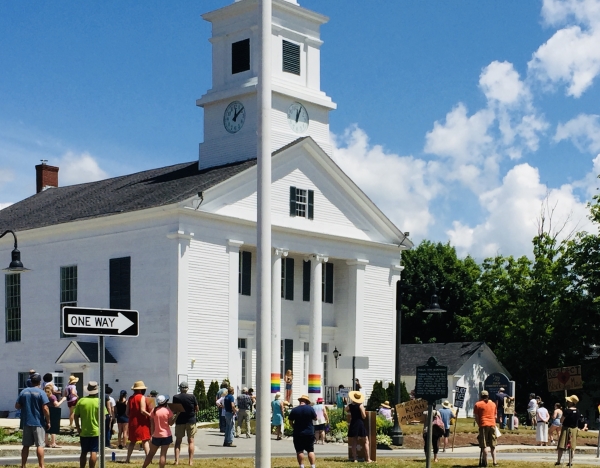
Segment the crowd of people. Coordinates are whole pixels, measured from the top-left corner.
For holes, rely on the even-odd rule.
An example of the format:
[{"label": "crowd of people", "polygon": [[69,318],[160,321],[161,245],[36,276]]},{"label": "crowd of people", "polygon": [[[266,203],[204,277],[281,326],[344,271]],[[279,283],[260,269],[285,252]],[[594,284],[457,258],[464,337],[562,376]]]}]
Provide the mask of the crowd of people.
[{"label": "crowd of people", "polygon": [[[100,423],[104,424],[105,442],[106,448],[114,448],[111,444],[114,433],[119,450],[127,448],[125,463],[129,463],[137,443],[146,455],[143,468],[147,467],[159,451],[159,467],[164,468],[169,447],[173,444],[175,464],[179,464],[182,439],[187,436],[188,448],[188,464],[193,465],[195,435],[197,426],[196,415],[199,410],[198,402],[185,381],[179,384],[180,393],[172,397],[153,391],[146,397],[147,386],[141,380],[134,382],[130,392],[121,389],[117,401],[112,397],[113,389],[106,384],[103,406],[104,418],[99,422],[100,404],[98,382],[88,381],[83,397],[77,393],[78,377],[71,376],[63,393],[53,382],[52,374],[41,375],[31,369],[25,389],[21,391],[14,407],[20,410],[23,430],[22,467],[26,464],[31,446],[35,446],[39,467],[44,467],[44,446],[57,447],[55,437],[60,427],[60,406],[66,402],[69,408],[69,423],[80,436],[80,467],[84,468],[89,461],[90,468],[96,467],[99,448]],[[307,395],[300,396],[295,407],[278,392],[271,404],[271,423],[276,440],[283,439],[284,414],[291,425],[293,441],[299,465],[304,468],[304,452],[308,453],[308,461],[313,468],[315,464],[314,444],[325,443],[325,427],[330,422],[323,398],[317,398],[313,404]],[[557,402],[550,413],[539,397],[531,393],[528,405],[528,424],[536,429],[536,440],[540,445],[557,444],[558,466],[566,450],[571,460],[577,445],[578,430],[587,430],[587,421],[577,410],[578,397],[574,395],[567,397],[565,407]],[[514,398],[507,395],[502,387],[492,400],[487,390],[481,391],[473,413],[479,429],[478,440],[481,449],[480,466],[487,466],[488,447],[493,465],[497,466],[496,445],[500,428],[506,427],[506,417],[513,417]],[[250,421],[255,410],[256,400],[251,389],[244,387],[236,399],[234,387],[224,380],[217,394],[215,403],[219,409],[219,427],[224,435],[224,447],[235,447],[234,439],[243,436],[251,438]],[[344,407],[348,417],[348,438],[351,462],[359,459],[358,448],[364,451],[359,457],[370,463],[369,439],[365,424],[364,394],[357,390],[347,392],[341,385],[336,400],[337,407]],[[452,422],[456,415],[449,401],[445,400],[439,410],[434,410],[431,436],[434,461],[438,460],[441,438],[443,442],[442,452],[446,450]],[[388,420],[393,421],[393,413],[389,402],[385,401],[379,406],[378,414]],[[286,396],[291,396],[291,390],[286,387],[293,379],[291,372],[285,376]],[[423,429],[424,441],[428,438],[428,424]],[[171,430],[171,425],[175,425],[175,441]],[[357,380],[355,388],[360,388]]]}]

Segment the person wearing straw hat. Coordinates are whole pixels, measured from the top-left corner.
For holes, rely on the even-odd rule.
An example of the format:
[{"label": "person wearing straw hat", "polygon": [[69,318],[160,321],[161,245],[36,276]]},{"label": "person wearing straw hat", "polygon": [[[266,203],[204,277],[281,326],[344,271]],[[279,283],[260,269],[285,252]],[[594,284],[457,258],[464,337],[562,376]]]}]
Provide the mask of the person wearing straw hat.
[{"label": "person wearing straw hat", "polygon": [[438,411],[442,420],[444,424],[444,429],[443,442],[444,442],[442,451],[445,452],[447,447],[450,433],[450,422],[454,415],[453,410],[452,412],[450,401],[446,400],[442,403],[442,407]]},{"label": "person wearing straw hat", "polygon": [[370,463],[369,440],[367,432],[364,424],[364,420],[366,417],[366,412],[363,405],[365,397],[360,391],[351,391],[349,394],[350,403],[347,407],[347,410],[350,415],[350,422],[348,430],[348,438],[351,448],[352,457],[351,461],[357,462],[357,445],[359,444],[365,448],[365,462]]},{"label": "person wearing straw hat", "polygon": [[379,408],[378,410],[378,414],[384,416],[388,421],[392,421],[393,419],[392,415],[392,411],[388,401],[386,400],[385,402],[381,403]]},{"label": "person wearing straw hat", "polygon": [[69,378],[68,384],[65,388],[64,395],[67,400],[67,405],[69,409],[70,413],[69,418],[70,426],[73,427],[74,422],[74,418],[73,411],[78,399],[76,384],[80,379],[72,374]]},{"label": "person wearing straw hat", "polygon": [[132,397],[128,401],[127,411],[126,414],[129,419],[129,442],[126,460],[125,462],[129,464],[131,455],[135,446],[136,442],[141,441],[145,454],[149,454],[149,442],[151,437],[150,430],[150,414],[147,410],[145,394],[147,388],[142,380],[135,382],[132,387],[133,393]]},{"label": "person wearing straw hat", "polygon": [[577,444],[577,438],[578,430],[577,425],[579,415],[576,406],[580,399],[576,395],[572,395],[565,398],[567,403],[562,415],[561,420],[562,426],[557,447],[558,457],[557,461],[554,465],[561,465],[561,460],[565,450],[569,450],[570,463],[571,465]]},{"label": "person wearing straw hat", "polygon": [[88,452],[90,455],[89,462],[90,468],[94,468],[96,464],[99,450],[100,423],[99,418],[100,402],[98,396],[99,389],[97,381],[89,381],[86,390],[88,395],[79,399],[75,407],[74,412],[76,429],[80,437],[81,454],[80,455],[80,468],[84,468],[86,464]]},{"label": "person wearing straw hat", "polygon": [[293,408],[289,414],[288,419],[293,428],[293,442],[300,468],[304,468],[304,452],[306,450],[311,468],[315,468],[314,437],[314,426],[313,421],[317,420],[317,415],[311,405],[311,401],[307,395],[303,395],[298,398],[299,405]]}]

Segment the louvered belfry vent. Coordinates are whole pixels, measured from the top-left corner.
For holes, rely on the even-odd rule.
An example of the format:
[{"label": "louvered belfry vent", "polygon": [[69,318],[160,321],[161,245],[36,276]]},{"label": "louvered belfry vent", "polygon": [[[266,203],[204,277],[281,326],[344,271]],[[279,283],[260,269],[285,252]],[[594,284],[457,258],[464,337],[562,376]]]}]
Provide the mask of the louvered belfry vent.
[{"label": "louvered belfry vent", "polygon": [[235,74],[249,70],[250,70],[250,39],[247,39],[233,43],[232,44],[232,50],[231,48],[232,56],[232,74]]},{"label": "louvered belfry vent", "polygon": [[297,44],[283,40],[283,71],[286,72],[298,75],[300,75],[300,46]]}]

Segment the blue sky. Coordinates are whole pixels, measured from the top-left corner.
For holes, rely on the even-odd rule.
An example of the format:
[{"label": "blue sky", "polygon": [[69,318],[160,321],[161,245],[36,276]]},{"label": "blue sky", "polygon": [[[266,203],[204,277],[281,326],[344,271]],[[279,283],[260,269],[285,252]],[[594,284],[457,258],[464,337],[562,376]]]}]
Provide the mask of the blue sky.
[{"label": "blue sky", "polygon": [[[302,6],[328,15],[331,21],[322,28],[322,87],[339,106],[330,116],[336,161],[400,228],[411,233],[411,238],[450,241],[462,255],[528,254],[544,206],[553,212],[553,228],[566,235],[577,229],[590,229],[585,205],[596,191],[600,148],[600,0],[564,0],[489,2],[474,0],[436,2],[299,0]],[[60,185],[83,182],[196,159],[203,136],[203,114],[194,102],[211,86],[210,25],[202,20],[200,14],[230,4],[230,0],[181,1],[177,2],[138,1],[120,2],[0,2],[0,208],[35,193],[34,165],[43,159],[60,166]]]}]

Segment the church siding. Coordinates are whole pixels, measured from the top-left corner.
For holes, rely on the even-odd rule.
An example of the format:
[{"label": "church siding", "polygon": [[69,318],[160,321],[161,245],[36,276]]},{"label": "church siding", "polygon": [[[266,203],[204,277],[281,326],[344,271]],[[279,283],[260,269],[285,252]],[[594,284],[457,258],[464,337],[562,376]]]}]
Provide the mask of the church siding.
[{"label": "church siding", "polygon": [[229,280],[229,259],[226,246],[208,242],[192,240],[190,244],[189,272],[188,333],[188,355],[190,360],[195,359],[194,365],[188,371],[188,377],[193,383],[197,379],[204,379],[205,383],[215,379],[220,380],[227,376],[228,368],[227,357],[229,353],[229,346],[238,346],[229,340],[229,314],[228,310]]}]

